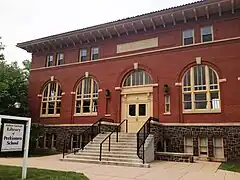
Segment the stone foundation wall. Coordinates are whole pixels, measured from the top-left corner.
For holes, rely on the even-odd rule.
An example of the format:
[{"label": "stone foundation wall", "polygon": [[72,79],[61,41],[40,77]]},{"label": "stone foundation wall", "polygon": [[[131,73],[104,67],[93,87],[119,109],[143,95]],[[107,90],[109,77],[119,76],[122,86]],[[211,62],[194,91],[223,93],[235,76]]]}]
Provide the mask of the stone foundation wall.
[{"label": "stone foundation wall", "polygon": [[[71,136],[72,134],[77,135],[79,135],[88,128],[91,126],[45,126],[44,129],[44,135],[48,134],[50,135],[55,134],[56,136],[56,149],[57,151],[61,151],[63,150],[64,140],[65,140],[68,146],[70,143]],[[116,128],[116,125],[101,124],[100,127],[100,133],[104,133],[109,132]],[[44,138],[45,137],[41,138],[39,146],[42,148],[44,147]],[[48,148],[50,148],[52,142],[51,135],[48,140],[50,142]],[[98,129],[97,125],[94,130],[95,131],[97,131],[97,127]]]},{"label": "stone foundation wall", "polygon": [[[226,160],[230,160],[240,156],[240,126],[222,125],[217,126],[202,125],[204,126],[197,125],[193,126],[187,125],[164,125],[159,124],[157,125],[153,125],[152,133],[154,134],[155,142],[155,151],[163,151],[163,140],[167,140],[167,151],[169,152],[184,153],[184,137],[193,137],[193,156],[199,156],[198,141],[199,137],[208,137],[208,160],[214,160],[214,154],[213,141],[214,137],[218,137],[223,138],[224,151],[224,155]],[[162,138],[158,137],[162,134]]]},{"label": "stone foundation wall", "polygon": [[183,153],[171,153],[157,152],[155,155],[155,159],[158,160],[172,161],[177,162],[184,162],[193,163],[194,161],[193,155],[187,155]]}]

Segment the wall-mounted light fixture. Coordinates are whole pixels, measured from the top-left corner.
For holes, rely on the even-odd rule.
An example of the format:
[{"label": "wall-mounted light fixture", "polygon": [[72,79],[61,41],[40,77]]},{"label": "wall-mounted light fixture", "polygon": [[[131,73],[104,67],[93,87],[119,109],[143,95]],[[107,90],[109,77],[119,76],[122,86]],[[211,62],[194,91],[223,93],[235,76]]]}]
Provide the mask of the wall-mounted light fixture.
[{"label": "wall-mounted light fixture", "polygon": [[107,89],[106,88],[105,93],[106,98],[110,98],[111,94],[109,89]]},{"label": "wall-mounted light fixture", "polygon": [[165,83],[163,90],[164,90],[164,94],[169,94],[169,86],[166,84]]}]

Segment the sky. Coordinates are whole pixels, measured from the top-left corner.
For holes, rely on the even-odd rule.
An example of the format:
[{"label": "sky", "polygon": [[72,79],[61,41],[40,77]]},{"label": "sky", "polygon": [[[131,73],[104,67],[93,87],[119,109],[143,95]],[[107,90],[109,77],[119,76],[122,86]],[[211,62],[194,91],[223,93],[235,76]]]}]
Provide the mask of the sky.
[{"label": "sky", "polygon": [[31,59],[31,54],[21,49],[16,47],[17,43],[35,39],[69,31],[83,28],[103,23],[137,15],[184,4],[194,2],[194,0],[117,0],[44,0],[0,0],[0,37],[2,37],[2,42],[6,47],[4,51],[5,59],[9,62],[18,61],[20,65],[22,61],[26,59]]}]

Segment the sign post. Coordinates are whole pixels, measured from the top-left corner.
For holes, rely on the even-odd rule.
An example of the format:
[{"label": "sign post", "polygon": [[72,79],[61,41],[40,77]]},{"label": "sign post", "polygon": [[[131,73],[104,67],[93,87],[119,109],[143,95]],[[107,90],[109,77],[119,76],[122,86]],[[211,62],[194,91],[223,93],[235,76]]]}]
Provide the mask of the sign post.
[{"label": "sign post", "polygon": [[22,180],[26,179],[27,171],[27,162],[29,147],[30,132],[31,124],[31,118],[22,117],[10,116],[0,115],[1,136],[0,140],[1,142],[0,147],[1,147],[0,151],[3,152],[12,152],[23,151],[24,153],[22,171]]}]

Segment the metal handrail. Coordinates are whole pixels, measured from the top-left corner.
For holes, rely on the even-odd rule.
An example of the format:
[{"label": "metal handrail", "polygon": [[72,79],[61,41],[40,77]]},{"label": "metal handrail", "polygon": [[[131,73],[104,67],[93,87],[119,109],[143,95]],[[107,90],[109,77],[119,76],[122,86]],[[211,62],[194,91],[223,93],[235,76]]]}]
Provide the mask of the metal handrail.
[{"label": "metal handrail", "polygon": [[[84,148],[88,143],[93,141],[94,135],[94,128],[97,123],[98,125],[98,130],[97,134],[99,134],[101,130],[101,122],[104,121],[114,121],[114,120],[107,118],[101,118],[95,122],[89,127],[79,134],[79,137],[85,137],[82,135],[86,134],[91,136],[90,141],[89,141],[84,144],[83,140],[83,138],[81,142],[80,141],[80,140],[79,138],[79,143],[80,143],[79,146],[79,148],[74,148],[74,150],[69,153],[73,153],[72,152],[75,154],[78,150],[82,149],[83,150]],[[63,151],[63,158],[65,157],[66,149],[67,149],[66,147],[67,143],[66,145],[66,140],[64,140]]]},{"label": "metal handrail", "polygon": [[126,134],[128,131],[128,120],[126,119],[124,120],[117,126],[115,130],[114,130],[106,137],[105,138],[100,144],[100,154],[99,159],[101,162],[102,156],[102,146],[104,142],[108,139],[109,139],[109,142],[108,149],[110,153],[111,139],[111,135],[115,132],[117,132],[116,137],[116,141],[117,143],[119,138],[118,137],[118,133],[119,129],[124,122],[126,122]]},{"label": "metal handrail", "polygon": [[[149,118],[140,129],[137,133],[137,154],[139,158],[143,160],[143,165],[145,162],[145,154],[144,145],[147,138],[150,133],[150,126],[151,120],[158,121],[159,121],[158,119],[153,117],[149,117]],[[140,155],[140,150],[141,146],[143,149],[142,153],[142,158]],[[143,139],[141,140],[140,134],[142,133],[143,130]]]}]

